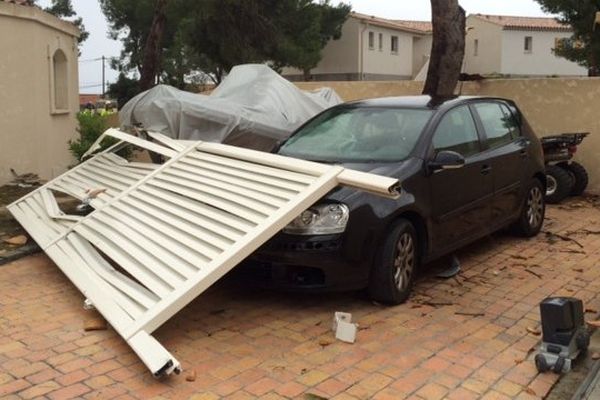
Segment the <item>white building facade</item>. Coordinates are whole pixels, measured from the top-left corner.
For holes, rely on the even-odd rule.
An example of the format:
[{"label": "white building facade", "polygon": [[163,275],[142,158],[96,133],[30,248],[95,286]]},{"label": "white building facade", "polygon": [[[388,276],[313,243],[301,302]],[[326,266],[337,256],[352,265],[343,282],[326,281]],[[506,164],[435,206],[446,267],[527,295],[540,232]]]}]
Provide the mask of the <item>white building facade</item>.
[{"label": "white building facade", "polygon": [[474,14],[467,17],[467,28],[464,71],[470,74],[493,75],[500,75],[510,77],[552,77],[587,76],[587,69],[554,54],[553,49],[559,44],[561,39],[570,38],[573,33],[569,26],[560,23],[553,18],[538,18]]},{"label": "white building facade", "polygon": [[[321,81],[390,80],[405,80],[414,78],[429,58],[432,43],[431,26],[430,22],[389,20],[360,14],[352,12],[342,28],[342,35],[340,39],[330,41],[322,51],[322,58],[317,67],[311,70],[309,79]],[[282,76],[294,81],[304,80],[304,75],[302,71],[292,68],[283,68]]]}]

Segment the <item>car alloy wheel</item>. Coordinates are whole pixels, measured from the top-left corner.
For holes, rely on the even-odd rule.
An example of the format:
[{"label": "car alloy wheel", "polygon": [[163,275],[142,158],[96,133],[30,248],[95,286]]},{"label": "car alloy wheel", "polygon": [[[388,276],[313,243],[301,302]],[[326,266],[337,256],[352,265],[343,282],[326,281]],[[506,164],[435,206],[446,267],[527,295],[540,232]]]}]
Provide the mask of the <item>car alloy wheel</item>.
[{"label": "car alloy wheel", "polygon": [[537,227],[542,221],[543,217],[543,211],[544,207],[543,202],[543,196],[540,189],[536,186],[533,186],[530,191],[527,200],[527,218],[530,226],[533,228]]},{"label": "car alloy wheel", "polygon": [[413,238],[409,232],[404,232],[400,237],[397,243],[396,254],[394,262],[395,271],[394,274],[394,281],[398,289],[404,292],[409,286],[414,269],[415,261],[415,247]]}]

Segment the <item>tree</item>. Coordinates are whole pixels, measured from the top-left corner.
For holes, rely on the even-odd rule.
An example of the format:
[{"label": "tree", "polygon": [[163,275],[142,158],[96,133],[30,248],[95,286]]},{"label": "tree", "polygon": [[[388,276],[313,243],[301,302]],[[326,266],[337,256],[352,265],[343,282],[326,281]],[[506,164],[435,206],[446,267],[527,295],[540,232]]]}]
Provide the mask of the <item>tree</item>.
[{"label": "tree", "polygon": [[167,0],[158,0],[155,7],[153,19],[150,29],[145,41],[144,49],[143,62],[141,66],[140,76],[140,89],[144,91],[154,86],[156,77],[160,69],[161,55],[162,39],[166,22],[166,12]]},{"label": "tree", "polygon": [[329,0],[318,3],[308,0],[302,1],[289,1],[287,7],[282,7],[281,12],[278,16],[280,32],[278,32],[279,41],[274,54],[271,58],[276,69],[286,66],[295,67],[303,71],[305,81],[310,79],[310,70],[316,67],[322,57],[321,51],[330,40],[336,40],[340,38],[342,33],[342,27],[351,10],[351,6],[343,3],[335,7],[331,6]]},{"label": "tree", "polygon": [[459,5],[457,0],[431,0],[433,33],[433,40],[429,67],[423,93],[428,95],[441,97],[452,96],[460,75],[464,57],[466,21],[465,11]]},{"label": "tree", "polygon": [[[318,3],[308,0],[169,0],[160,13],[165,18],[160,40],[151,39],[152,45],[148,45],[151,30],[160,0],[100,0],[101,7],[110,25],[110,34],[113,39],[120,39],[123,43],[122,59],[114,64],[122,72],[136,71],[141,75],[159,77],[162,82],[174,83],[182,89],[185,85],[185,79],[190,75],[209,77],[217,83],[235,65],[243,63],[257,63],[272,62],[275,67],[292,66],[308,71],[316,65],[321,57],[320,52],[330,38],[339,38],[342,26],[350,10],[348,5],[331,6],[328,0],[323,0]],[[145,61],[146,51],[153,49],[155,55],[149,58],[153,74],[143,75],[142,71],[149,63]],[[199,70],[206,74],[198,74]]]},{"label": "tree", "polygon": [[600,0],[536,0],[541,6],[544,11],[549,13],[558,14],[558,20],[563,23],[570,25],[573,29],[574,33],[572,37],[566,40],[561,40],[558,45],[554,50],[555,54],[577,63],[582,66],[588,68],[590,76],[595,76],[600,74],[599,66],[600,58],[600,27],[595,27],[596,21],[596,12],[600,11]]},{"label": "tree", "polygon": [[66,18],[70,18],[76,16],[76,14],[72,6],[71,0],[53,0],[50,6],[43,9],[44,11],[49,13],[57,17],[62,19],[66,19],[73,24],[79,29],[80,33],[78,40],[79,44],[83,43],[89,36],[89,32],[86,30],[81,17],[79,17],[69,20]]},{"label": "tree", "polygon": [[129,78],[122,72],[121,72],[118,77],[117,81],[109,85],[108,89],[107,94],[109,98],[117,100],[118,107],[119,109],[128,101],[139,93],[141,92],[138,80]]}]

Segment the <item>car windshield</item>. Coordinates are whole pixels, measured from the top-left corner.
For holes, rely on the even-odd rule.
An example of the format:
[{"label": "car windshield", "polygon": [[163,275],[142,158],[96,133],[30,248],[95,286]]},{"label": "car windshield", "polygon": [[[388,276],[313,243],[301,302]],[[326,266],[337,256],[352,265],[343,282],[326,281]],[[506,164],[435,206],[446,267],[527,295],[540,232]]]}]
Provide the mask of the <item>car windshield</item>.
[{"label": "car windshield", "polygon": [[279,154],[299,158],[327,162],[350,162],[401,161],[408,158],[424,128],[433,113],[429,110],[400,108],[362,107],[345,106],[331,109],[322,114],[303,127],[280,148]]}]

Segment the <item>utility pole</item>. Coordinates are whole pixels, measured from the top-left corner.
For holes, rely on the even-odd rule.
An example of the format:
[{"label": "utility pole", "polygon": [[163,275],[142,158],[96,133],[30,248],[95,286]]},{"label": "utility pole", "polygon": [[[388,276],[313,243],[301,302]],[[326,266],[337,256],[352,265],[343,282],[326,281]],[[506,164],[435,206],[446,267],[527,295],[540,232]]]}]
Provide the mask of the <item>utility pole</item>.
[{"label": "utility pole", "polygon": [[105,96],[105,57],[103,54],[102,59],[102,98],[106,97]]}]

